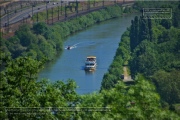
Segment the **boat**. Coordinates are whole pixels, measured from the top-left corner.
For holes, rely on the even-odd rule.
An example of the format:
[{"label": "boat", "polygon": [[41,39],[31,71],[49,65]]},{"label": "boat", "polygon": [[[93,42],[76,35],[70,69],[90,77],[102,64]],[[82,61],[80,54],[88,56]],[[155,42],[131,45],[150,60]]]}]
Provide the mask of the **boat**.
[{"label": "boat", "polygon": [[85,70],[90,71],[91,71],[95,70],[97,65],[96,61],[96,57],[94,56],[89,56],[86,58],[85,65]]},{"label": "boat", "polygon": [[68,46],[67,49],[69,50],[73,48],[72,46]]},{"label": "boat", "polygon": [[76,47],[74,46],[67,46],[66,49],[68,50],[70,50]]}]

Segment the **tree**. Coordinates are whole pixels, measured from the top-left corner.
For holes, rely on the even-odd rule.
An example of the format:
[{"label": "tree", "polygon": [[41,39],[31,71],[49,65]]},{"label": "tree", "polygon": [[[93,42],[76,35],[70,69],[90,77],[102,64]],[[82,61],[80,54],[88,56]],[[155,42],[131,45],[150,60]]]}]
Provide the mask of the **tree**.
[{"label": "tree", "polygon": [[102,94],[98,93],[90,93],[92,94],[83,95],[80,97],[81,101],[80,102],[77,106],[77,108],[80,108],[81,110],[79,113],[78,111],[75,117],[77,119],[88,119],[86,118],[93,120],[101,119],[102,118],[103,108],[103,102],[104,98],[103,98]]},{"label": "tree", "polygon": [[44,39],[39,38],[39,46],[40,52],[41,50],[43,54],[46,58],[47,57],[48,60],[52,60],[56,53],[55,49],[56,50],[57,49],[52,48],[54,47]]},{"label": "tree", "polygon": [[148,24],[148,20],[146,19],[140,18],[139,21],[140,19],[140,24],[139,28],[140,26],[139,31],[139,40],[138,44],[142,41],[146,39],[146,40],[150,40],[150,32],[149,34],[150,29],[149,31],[150,26],[149,25],[151,24]]},{"label": "tree", "polygon": [[[2,84],[0,89],[1,91],[1,106],[2,108],[7,107],[31,107],[35,106],[38,107],[39,105],[36,95],[36,91],[39,89],[36,85],[37,74],[40,69],[41,68],[43,63],[42,62],[38,62],[32,59],[25,57],[21,57],[11,61],[7,61],[7,66],[4,71],[1,72],[1,84]],[[6,114],[4,117],[9,117],[7,118],[12,119],[16,116],[22,118],[22,119],[28,117],[28,114],[26,117],[25,113],[23,117],[23,115],[15,115],[7,113]]]},{"label": "tree", "polygon": [[113,87],[114,87],[114,86],[117,81],[117,77],[116,76],[112,74],[107,73],[103,76],[103,80],[101,84],[101,91],[103,89],[107,89],[107,90]]},{"label": "tree", "polygon": [[43,22],[39,22],[33,25],[33,30],[34,30],[36,34],[42,34],[43,35],[48,29],[47,25],[45,25],[47,24]]},{"label": "tree", "polygon": [[155,86],[147,80],[141,75],[139,75],[141,74],[137,75],[135,80],[135,84],[130,86],[126,86],[122,81],[118,81],[118,83],[112,88],[108,90],[102,90],[100,94],[102,95],[99,98],[102,96],[103,107],[107,107],[110,108],[110,112],[102,113],[101,119],[105,118],[118,119],[149,119],[147,120],[156,119],[177,119],[180,117],[179,116],[167,110],[162,110],[161,108],[160,101],[160,97],[156,91]]},{"label": "tree", "polygon": [[134,18],[135,19],[131,21],[131,26],[130,35],[130,39],[131,51],[133,51],[135,47],[136,47],[139,42],[139,20],[137,16]]},{"label": "tree", "polygon": [[180,8],[180,2],[177,7],[175,9],[173,13],[173,26],[179,28],[180,28],[180,21],[179,23],[180,15],[179,16]]},{"label": "tree", "polygon": [[105,90],[100,93],[102,94],[104,99],[103,98],[104,107],[109,107],[111,111],[112,112],[107,112],[105,116],[108,118],[119,119],[149,119],[147,120],[154,119],[177,119],[179,118],[178,115],[172,113],[168,111],[162,110],[160,104],[160,97],[156,92],[155,86],[144,78],[142,75],[137,75],[135,81],[135,85],[127,86],[121,81],[118,82],[115,86],[115,87],[109,90]]},{"label": "tree", "polygon": [[27,47],[31,44],[33,43],[37,43],[37,38],[36,37],[32,32],[31,30],[30,32],[30,27],[28,25],[24,25],[22,26],[21,26],[19,30],[15,32],[15,36],[16,34],[19,40],[20,40],[20,44],[25,47]]},{"label": "tree", "polygon": [[[69,80],[65,83],[61,81],[58,81],[54,83],[52,83],[44,79],[45,80],[37,80],[37,75],[39,71],[42,67],[44,61],[37,61],[27,57],[20,57],[14,60],[8,61],[7,62],[7,66],[4,71],[3,70],[0,74],[2,79],[0,79],[1,84],[0,89],[0,95],[1,101],[0,106],[2,111],[0,115],[2,119],[26,119],[30,118],[35,119],[67,119],[71,117],[71,112],[67,111],[62,112],[63,108],[66,110],[66,107],[72,107],[76,106],[77,103],[79,103],[79,97],[76,93],[75,91],[76,85],[74,81],[73,80]],[[45,107],[53,107],[55,108],[62,107],[61,111],[57,109],[52,109],[50,110]],[[8,107],[12,107],[12,110],[15,109],[20,111],[9,111],[7,111]],[[17,113],[18,112],[18,114],[14,114],[12,113]],[[32,107],[34,108],[32,111]],[[37,109],[35,108],[33,107],[37,107]],[[54,114],[51,113],[54,112]]]},{"label": "tree", "polygon": [[165,19],[161,20],[161,23],[160,24],[167,29],[171,29],[170,28],[172,24],[172,21],[170,20]]},{"label": "tree", "polygon": [[169,73],[162,70],[157,71],[155,74],[154,74],[152,79],[154,79],[152,80],[156,83],[157,89],[158,91],[161,96],[162,100],[163,100],[169,103],[170,104],[179,103],[180,101],[180,90],[179,86],[180,82],[180,72],[175,70],[173,70],[173,71]]}]

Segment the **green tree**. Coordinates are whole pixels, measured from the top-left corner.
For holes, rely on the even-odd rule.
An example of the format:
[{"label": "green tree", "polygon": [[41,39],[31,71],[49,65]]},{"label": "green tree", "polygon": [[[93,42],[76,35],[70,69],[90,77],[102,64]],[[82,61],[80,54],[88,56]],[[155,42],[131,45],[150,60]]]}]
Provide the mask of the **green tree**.
[{"label": "green tree", "polygon": [[[45,107],[55,107],[53,108],[64,107],[65,110],[67,106],[68,107],[72,107],[77,106],[75,105],[79,103],[79,95],[77,95],[75,91],[76,87],[76,85],[74,81],[73,80],[69,80],[65,83],[61,81],[58,81],[54,83],[52,83],[44,79],[45,80],[37,80],[37,75],[44,62],[37,61],[27,57],[20,57],[14,60],[7,60],[7,67],[0,73],[2,80],[1,78],[0,95],[1,101],[0,105],[1,107],[1,111],[2,111],[0,115],[2,119],[30,119],[28,118],[37,119],[67,119],[71,117],[71,112],[66,111],[62,112],[63,108],[61,110],[51,109],[55,111],[50,111]],[[39,114],[24,114],[19,111],[18,114],[12,114],[12,110],[11,112],[9,112],[5,110],[9,108],[7,107],[11,107],[17,110],[20,106],[21,108],[22,109],[27,110],[33,107],[41,108],[42,109],[38,109],[34,108],[36,113],[40,113]],[[28,111],[24,111],[25,113],[27,112],[28,113]],[[51,113],[54,112],[54,114]]]},{"label": "green tree", "polygon": [[22,25],[19,29],[19,30],[15,32],[15,36],[16,34],[17,36],[20,40],[20,43],[21,45],[26,47],[32,43],[32,39],[34,38],[34,39],[37,37],[33,36],[33,35],[31,31],[30,30],[30,26],[26,25]]},{"label": "green tree", "polygon": [[146,40],[150,40],[150,36],[149,29],[150,27],[148,25],[148,20],[146,19],[140,18],[140,20],[139,18],[140,22],[139,35],[139,40],[138,44],[142,41],[146,39]]},{"label": "green tree", "polygon": [[33,29],[36,34],[43,34],[41,35],[45,34],[46,31],[48,31],[48,27],[47,27],[46,23],[42,22],[37,22],[39,23],[36,23],[33,25]]},{"label": "green tree", "polygon": [[132,85],[128,87],[122,82],[120,80],[115,86],[115,87],[107,91],[108,90],[102,91],[102,92],[104,100],[104,106],[107,107],[111,108],[111,112],[107,112],[106,118],[120,119],[149,119],[147,120],[156,119],[177,119],[179,118],[178,115],[172,113],[168,111],[164,110],[161,109],[160,101],[160,97],[156,92],[155,86],[144,78],[143,76],[139,75],[138,75],[135,81],[136,82],[135,85]]},{"label": "green tree", "polygon": [[157,72],[153,75],[153,80],[156,84],[157,88],[158,91],[161,96],[162,100],[163,100],[169,103],[170,104],[179,103],[180,101],[180,90],[179,86],[180,82],[180,72],[175,70],[173,70],[173,71],[169,73],[162,70],[161,70]]},{"label": "green tree", "polygon": [[136,47],[139,42],[139,33],[140,27],[139,29],[140,25],[139,27],[140,22],[139,24],[139,19],[137,16],[134,18],[135,19],[131,21],[131,27],[130,34],[130,38],[131,42],[130,43],[131,47],[131,51],[133,51],[135,47]]},{"label": "green tree", "polygon": [[[103,98],[102,94],[98,93],[90,93],[92,94],[83,95],[80,97],[81,101],[80,104],[77,105],[77,108],[79,108],[83,111],[78,112],[76,116],[74,117],[77,119],[89,119],[94,120],[101,119],[102,117],[103,106],[103,102],[104,98]],[[101,108],[102,110],[102,111],[100,110]]]},{"label": "green tree", "polygon": [[109,89],[113,87],[114,87],[114,86],[117,81],[117,77],[114,75],[107,73],[103,76],[103,80],[101,84],[101,90],[104,89]]},{"label": "green tree", "polygon": [[164,19],[162,20],[161,21],[161,25],[167,29],[171,29],[170,28],[172,25],[172,21],[170,20]]},{"label": "green tree", "polygon": [[[2,108],[7,107],[34,107],[34,106],[38,107],[39,105],[36,95],[36,91],[39,89],[36,85],[37,74],[42,66],[42,62],[38,62],[32,59],[25,57],[21,57],[12,61],[8,61],[6,69],[0,73],[2,78],[0,82],[2,84],[0,89],[1,91],[1,106]],[[6,116],[3,117],[9,117],[7,118],[12,119],[16,116],[18,116],[23,119],[24,118],[28,117],[28,114],[26,117],[25,113],[23,117],[23,115],[19,115],[7,114],[6,112]]]},{"label": "green tree", "polygon": [[180,15],[179,16],[180,8],[180,2],[177,7],[175,9],[173,13],[173,23],[174,27],[180,28],[180,21],[179,23]]}]

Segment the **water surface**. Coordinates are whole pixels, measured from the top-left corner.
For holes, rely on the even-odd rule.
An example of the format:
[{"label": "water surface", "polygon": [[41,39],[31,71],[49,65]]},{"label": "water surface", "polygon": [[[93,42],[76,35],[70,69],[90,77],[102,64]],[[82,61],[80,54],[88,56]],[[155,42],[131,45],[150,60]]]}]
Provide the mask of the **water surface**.
[{"label": "water surface", "polygon": [[[130,25],[132,19],[134,18],[135,14],[131,14],[133,15],[128,15],[120,18],[109,20],[93,26],[85,30],[72,35],[68,37],[66,41],[64,43],[64,48],[65,48],[69,45],[73,45],[77,46],[73,49],[69,50],[64,49],[64,50],[61,56],[53,63],[46,65],[44,70],[41,71],[39,75],[39,79],[43,78],[47,78],[53,81],[61,80],[66,81],[67,79],[71,79],[75,80],[78,87],[77,92],[77,93],[82,94],[91,93],[100,89],[101,84],[103,76],[108,70],[108,68],[112,62],[117,48],[120,41],[121,36],[124,32]],[[92,72],[85,72],[83,68],[84,68],[84,63],[86,59],[86,57],[92,55],[97,57],[97,66],[98,64],[96,71]]]}]

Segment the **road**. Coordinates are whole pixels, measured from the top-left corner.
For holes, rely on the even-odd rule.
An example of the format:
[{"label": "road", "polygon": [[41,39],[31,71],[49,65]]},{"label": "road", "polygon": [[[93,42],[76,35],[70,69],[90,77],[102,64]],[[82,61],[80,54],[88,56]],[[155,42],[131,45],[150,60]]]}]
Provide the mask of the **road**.
[{"label": "road", "polygon": [[[61,6],[61,1],[56,2],[44,3],[44,4],[33,7],[29,6],[31,7],[21,10],[21,9],[16,12],[18,13],[13,13],[3,16],[0,21],[1,23],[1,28],[4,27],[9,24],[12,24],[24,19],[25,18],[27,18],[38,12],[44,11],[44,10],[59,6]],[[66,0],[68,1],[63,1],[62,6],[66,6],[64,5],[70,3],[68,2],[73,0],[71,0]],[[133,0],[126,3],[128,4],[125,5],[132,4],[133,4]]]},{"label": "road", "polygon": [[[13,13],[2,17],[1,20],[1,27],[4,27],[6,23],[7,25],[8,23],[8,18],[9,20],[9,24],[15,23],[23,19],[24,18],[29,18],[27,17],[31,16],[36,13],[39,12],[43,11],[47,9],[59,6],[61,6],[61,2],[55,2],[51,3],[47,3],[42,5],[36,6],[32,8],[32,7],[22,10],[23,11],[19,10],[17,13]],[[67,1],[64,1],[62,4],[63,7],[66,3],[67,5]]]}]

